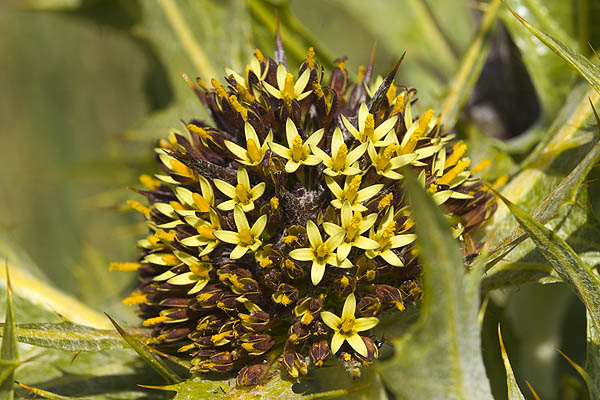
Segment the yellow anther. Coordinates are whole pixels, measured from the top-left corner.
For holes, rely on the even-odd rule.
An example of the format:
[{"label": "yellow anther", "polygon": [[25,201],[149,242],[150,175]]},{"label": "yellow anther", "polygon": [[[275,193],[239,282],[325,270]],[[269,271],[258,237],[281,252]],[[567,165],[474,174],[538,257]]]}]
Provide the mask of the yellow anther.
[{"label": "yellow anther", "polygon": [[377,208],[379,212],[380,211],[385,208],[389,206],[393,200],[393,193],[389,193],[382,198],[378,204]]},{"label": "yellow anther", "polygon": [[366,141],[367,138],[373,140],[374,128],[375,123],[374,122],[374,116],[370,113],[366,116],[365,122],[363,136],[363,141]]},{"label": "yellow anther", "polygon": [[147,295],[143,294],[140,292],[132,292],[129,297],[128,297],[121,301],[124,305],[128,305],[128,306],[140,304],[145,303],[147,300]]},{"label": "yellow anther", "polygon": [[284,263],[285,267],[290,269],[295,267],[295,263],[289,259],[286,259]]},{"label": "yellow anther", "polygon": [[211,81],[211,83],[213,87],[217,93],[220,98],[225,98],[227,97],[227,93],[226,92],[219,82],[214,78],[212,78]]},{"label": "yellow anther", "polygon": [[293,140],[292,142],[291,151],[292,160],[296,162],[297,162],[301,161],[304,157],[303,147],[303,143],[302,139],[300,135],[296,135]]},{"label": "yellow anther", "polygon": [[384,247],[388,244],[390,239],[395,235],[396,225],[396,223],[393,219],[385,228],[381,236],[378,240],[380,247]]},{"label": "yellow anther", "polygon": [[264,57],[261,51],[257,48],[256,48],[254,52],[256,57],[260,64],[261,63],[264,61]]},{"label": "yellow anther", "polygon": [[282,295],[280,301],[282,305],[287,306],[291,303],[291,299],[286,295]]},{"label": "yellow anther", "polygon": [[255,97],[247,91],[245,87],[238,82],[236,80],[236,88],[245,100],[251,103],[253,103],[255,101]]},{"label": "yellow anther", "polygon": [[356,211],[353,216],[346,231],[346,241],[353,241],[357,235],[362,221],[362,215],[360,212]]},{"label": "yellow anther", "polygon": [[256,163],[260,162],[261,158],[261,154],[257,146],[257,145],[253,139],[247,139],[246,143],[247,149],[248,158],[249,158],[251,162]]},{"label": "yellow anther", "polygon": [[425,132],[431,120],[435,113],[435,111],[431,109],[428,109],[425,113],[422,118],[419,119],[419,125],[418,129],[419,133],[419,137]]},{"label": "yellow anther", "polygon": [[283,95],[285,96],[286,95],[292,98],[294,98],[294,79],[292,74],[288,72],[286,75],[285,80],[283,91]]},{"label": "yellow anther", "polygon": [[500,188],[502,186],[508,181],[509,177],[509,175],[507,174],[505,174],[501,176],[491,185],[496,189]]},{"label": "yellow anther", "polygon": [[192,192],[192,198],[197,209],[203,212],[208,212],[210,208],[210,204],[208,202],[204,197],[199,194],[194,192],[193,194]]},{"label": "yellow anther", "polygon": [[396,96],[393,109],[390,116],[392,116],[400,113],[404,111],[405,105],[404,97],[402,93],[401,95]]},{"label": "yellow anther", "polygon": [[158,324],[166,321],[170,319],[169,318],[165,316],[160,316],[158,317],[150,318],[143,321],[143,326],[147,327],[150,326],[156,325]]},{"label": "yellow anther", "polygon": [[309,48],[307,52],[307,56],[306,61],[309,68],[310,69],[312,70],[315,66],[315,59],[314,61],[315,53],[313,47],[309,47]]},{"label": "yellow anther", "polygon": [[206,91],[210,91],[209,90],[207,83],[203,80],[199,78],[198,77],[197,81],[196,81],[199,86]]},{"label": "yellow anther", "polygon": [[247,246],[252,245],[255,241],[255,240],[250,230],[246,228],[243,228],[239,233],[239,238],[240,242],[243,246]]},{"label": "yellow anther", "polygon": [[322,86],[318,83],[313,83],[313,90],[317,97],[320,98],[324,97],[324,93],[322,89]]},{"label": "yellow anther", "polygon": [[161,183],[157,180],[146,174],[143,174],[139,176],[139,180],[146,188],[150,190],[154,190],[160,187]]},{"label": "yellow anther", "polygon": [[397,89],[395,85],[393,80],[392,83],[389,88],[386,94],[387,100],[388,100],[388,104],[392,104],[393,101],[396,96]]},{"label": "yellow anther", "polygon": [[303,316],[301,320],[301,323],[305,325],[309,325],[314,319],[314,317],[310,311],[307,311]]},{"label": "yellow anther", "polygon": [[208,279],[211,268],[209,263],[203,263],[199,264],[194,264],[189,266],[190,271],[198,277]]},{"label": "yellow anther", "polygon": [[463,141],[460,141],[453,145],[453,153],[446,159],[444,168],[446,168],[455,165],[459,159],[463,156],[467,149],[467,148],[466,144],[465,145]]},{"label": "yellow anther", "polygon": [[176,201],[170,201],[169,204],[174,210],[185,210],[185,207],[180,203]]},{"label": "yellow anther", "polygon": [[405,306],[404,305],[401,301],[397,301],[395,304],[396,308],[400,311],[404,311],[405,310]]},{"label": "yellow anther", "polygon": [[197,228],[197,230],[198,234],[204,238],[210,240],[214,240],[215,238],[214,233],[215,229],[205,226],[201,226]]},{"label": "yellow anther", "polygon": [[213,141],[211,134],[204,129],[194,124],[189,124],[185,126],[190,132],[195,134],[199,136],[201,138],[205,140],[209,140]]},{"label": "yellow anther", "polygon": [[145,215],[148,219],[150,215],[150,209],[147,207],[136,201],[132,200],[128,200],[127,203],[132,209]]},{"label": "yellow anther", "polygon": [[161,245],[160,239],[153,235],[151,235],[146,238],[150,243],[153,247],[160,247]]},{"label": "yellow anther", "polygon": [[345,276],[343,276],[340,280],[340,285],[342,289],[344,289],[348,286],[350,282],[348,278]]},{"label": "yellow anther", "polygon": [[447,184],[451,183],[454,179],[470,165],[470,161],[467,157],[467,159],[461,160],[449,171],[442,176],[442,177],[435,182],[438,184]]},{"label": "yellow anther", "polygon": [[244,185],[238,183],[235,188],[236,197],[240,204],[247,204],[249,200],[248,195],[248,193]]},{"label": "yellow anther", "polygon": [[187,352],[194,349],[196,346],[196,344],[194,343],[190,343],[192,344],[185,345],[177,349],[177,352],[184,353],[182,352]]},{"label": "yellow anther", "polygon": [[329,255],[329,250],[328,246],[325,243],[319,244],[316,249],[316,254],[317,258],[322,259]]},{"label": "yellow anther", "polygon": [[337,151],[336,155],[333,162],[332,169],[337,172],[343,170],[345,166],[346,162],[346,158],[348,153],[348,150],[346,144],[342,143]]},{"label": "yellow anther", "polygon": [[[288,235],[283,238],[284,243],[288,244],[292,243],[296,241],[298,241],[298,237],[294,235]],[[288,260],[287,260],[285,261],[290,261]]]},{"label": "yellow anther", "polygon": [[372,280],[375,279],[376,275],[376,272],[373,270],[369,270],[368,272],[367,270],[366,276],[368,280]]},{"label": "yellow anther", "polygon": [[166,254],[162,256],[162,260],[168,265],[172,266],[176,266],[180,264],[181,264],[181,262],[175,255],[171,254]]},{"label": "yellow anther", "polygon": [[168,141],[164,139],[160,139],[158,142],[158,146],[163,149],[171,149],[171,146]]},{"label": "yellow anther", "polygon": [[117,262],[111,262],[109,266],[109,270],[112,271],[136,271],[141,267],[141,263],[129,262],[125,262],[121,263]]},{"label": "yellow anther", "polygon": [[346,361],[350,361],[351,359],[351,355],[348,353],[344,353],[344,360]]},{"label": "yellow anther", "polygon": [[472,173],[477,173],[482,171],[487,168],[491,165],[491,161],[490,158],[485,158],[477,164],[472,168]]},{"label": "yellow anther", "polygon": [[185,176],[190,177],[194,174],[193,173],[187,166],[178,160],[171,160],[170,163],[171,170],[176,173]]},{"label": "yellow anther", "polygon": [[366,70],[365,66],[361,65],[362,66],[359,66],[358,78],[357,79],[358,84],[361,84],[364,78]]},{"label": "yellow anther", "polygon": [[391,144],[386,147],[383,153],[379,158],[376,163],[376,166],[379,171],[383,171],[390,165],[390,161],[394,154],[396,149],[396,145],[395,144]]},{"label": "yellow anther", "polygon": [[161,240],[163,240],[167,242],[171,242],[175,240],[176,235],[175,234],[162,231],[161,232],[160,230],[155,233],[155,237]]},{"label": "yellow anther", "polygon": [[360,175],[356,175],[350,182],[348,186],[348,188],[345,192],[345,199],[349,201],[352,205],[357,196],[358,190],[361,184],[362,179]]},{"label": "yellow anther", "polygon": [[249,78],[249,74],[250,72],[254,72],[250,65],[246,65],[245,70],[245,79],[248,86],[250,85]]},{"label": "yellow anther", "polygon": [[344,74],[344,76],[346,72],[345,69],[345,60],[340,60],[337,64],[337,66]]},{"label": "yellow anther", "polygon": [[263,268],[265,268],[270,266],[274,263],[273,262],[268,255],[267,257],[264,257],[261,261],[260,259],[259,265]]},{"label": "yellow anther", "polygon": [[272,210],[277,210],[279,207],[279,199],[276,197],[272,197],[270,200],[270,206]]},{"label": "yellow anther", "polygon": [[248,116],[248,112],[247,108],[246,108],[240,104],[237,98],[237,96],[233,95],[229,96],[229,101],[232,106],[236,112],[240,113],[244,121],[247,121]]}]

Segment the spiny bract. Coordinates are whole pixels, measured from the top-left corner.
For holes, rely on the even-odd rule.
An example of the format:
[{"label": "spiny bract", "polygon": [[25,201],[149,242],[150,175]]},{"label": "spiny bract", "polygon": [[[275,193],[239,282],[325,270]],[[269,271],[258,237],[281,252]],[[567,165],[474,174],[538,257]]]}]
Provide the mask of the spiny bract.
[{"label": "spiny bract", "polygon": [[258,51],[242,75],[227,69],[226,88],[213,78],[210,85],[198,80],[199,88],[188,80],[214,122],[189,120],[183,132],[173,131],[167,140],[159,140],[156,154],[161,174],[140,177],[147,190],[139,190],[150,205],[130,201],[131,206],[145,215],[151,235],[137,243],[143,254],[137,263],[114,263],[112,269],[139,271],[139,286],[124,303],[139,304],[144,326],[152,327],[151,345],[171,353],[179,353],[191,358],[193,372],[238,372],[239,384],[257,384],[265,372],[265,359],[273,360],[277,354],[282,365],[293,378],[307,373],[309,363],[320,368],[333,354],[353,373],[378,358],[378,349],[368,332],[378,324],[378,314],[391,309],[400,310],[419,299],[421,267],[414,244],[413,221],[404,196],[402,168],[413,168],[422,184],[451,217],[455,236],[461,240],[466,255],[478,249],[468,234],[487,219],[496,207],[491,196],[471,172],[464,142],[449,145],[453,137],[442,135],[440,121],[432,109],[416,118],[413,107],[418,91],[393,83],[398,66],[384,79],[371,80],[372,64],[360,70],[357,84],[349,85],[344,59],[339,59],[325,86],[324,72],[311,47],[296,76],[288,70],[280,48],[275,61]]}]

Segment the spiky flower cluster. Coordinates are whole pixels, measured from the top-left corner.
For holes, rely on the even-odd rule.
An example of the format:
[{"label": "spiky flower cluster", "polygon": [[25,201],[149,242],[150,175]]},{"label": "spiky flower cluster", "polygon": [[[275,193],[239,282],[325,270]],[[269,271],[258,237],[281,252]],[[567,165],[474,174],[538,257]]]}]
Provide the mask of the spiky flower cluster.
[{"label": "spiky flower cluster", "polygon": [[148,190],[139,190],[150,205],[130,202],[131,206],[145,215],[151,235],[138,243],[143,252],[138,263],[114,263],[113,269],[139,271],[139,286],[124,303],[139,304],[144,326],[152,327],[151,344],[167,352],[190,356],[193,372],[238,372],[239,384],[258,383],[261,373],[257,368],[269,354],[281,354],[279,362],[293,378],[306,373],[309,363],[319,368],[334,354],[349,369],[372,363],[379,351],[369,334],[384,310],[400,310],[419,299],[421,266],[414,244],[413,221],[404,197],[402,169],[409,166],[417,172],[420,182],[453,218],[455,237],[462,239],[465,255],[477,249],[467,235],[492,213],[491,197],[470,170],[465,145],[441,133],[439,119],[432,109],[417,117],[413,111],[417,90],[393,84],[397,67],[386,78],[370,83],[372,64],[360,70],[358,84],[350,85],[342,58],[324,85],[324,71],[310,48],[296,75],[289,71],[280,50],[276,61],[258,51],[242,75],[227,69],[226,88],[213,78],[211,88],[204,82],[190,83],[215,124],[194,120],[188,122],[184,132],[173,131],[168,140],[160,140],[156,152],[161,173],[140,178]]}]

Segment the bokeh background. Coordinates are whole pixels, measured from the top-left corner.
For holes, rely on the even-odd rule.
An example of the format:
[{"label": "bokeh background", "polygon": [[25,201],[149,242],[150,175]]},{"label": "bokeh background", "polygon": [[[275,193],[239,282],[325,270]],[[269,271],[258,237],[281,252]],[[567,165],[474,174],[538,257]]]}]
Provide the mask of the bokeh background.
[{"label": "bokeh background", "polygon": [[[377,43],[375,73],[386,74],[405,50],[407,54],[396,82],[418,88],[422,107],[438,107],[473,36],[487,3],[468,0],[289,0],[181,0],[177,1],[147,0],[30,0],[20,2],[0,1],[0,246],[28,254],[48,281],[96,309],[135,323],[135,313],[119,303],[132,286],[135,276],[107,271],[110,262],[136,259],[135,241],[146,233],[140,219],[124,203],[135,195],[125,188],[138,185],[139,173],[153,171],[153,142],[186,119],[207,116],[180,76],[223,77],[226,64],[242,71],[255,46],[272,55],[276,14],[279,18],[290,65],[296,66],[310,44],[326,67],[338,57],[348,56],[347,66],[353,75],[368,61],[373,45]],[[484,68],[456,128],[458,135],[479,140],[510,155],[498,158],[487,179],[492,180],[516,167],[548,127],[575,81],[575,74],[507,15],[503,15],[494,35]],[[579,398],[583,384],[554,348],[559,348],[576,361],[584,360],[585,315],[582,305],[562,286],[526,285],[492,294],[484,326],[484,353],[496,395],[506,391],[495,330],[500,320],[514,368],[522,388],[526,379],[543,398]],[[518,0],[509,2],[522,15],[552,29],[581,52],[590,53],[588,42],[598,49],[600,37],[600,2],[593,0],[552,1]]]}]

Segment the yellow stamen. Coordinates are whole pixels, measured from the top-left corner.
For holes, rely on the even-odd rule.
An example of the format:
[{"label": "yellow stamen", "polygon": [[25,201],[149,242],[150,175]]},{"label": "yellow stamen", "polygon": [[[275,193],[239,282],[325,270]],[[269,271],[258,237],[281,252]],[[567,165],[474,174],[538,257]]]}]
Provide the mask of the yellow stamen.
[{"label": "yellow stamen", "polygon": [[210,204],[208,202],[204,197],[199,194],[194,192],[193,194],[192,192],[192,198],[194,202],[194,203],[198,209],[199,210],[203,212],[208,212],[210,208]]},{"label": "yellow stamen", "polygon": [[160,239],[153,235],[151,235],[146,238],[150,243],[153,247],[160,247],[161,245]]},{"label": "yellow stamen", "polygon": [[333,161],[332,170],[336,172],[338,172],[344,169],[346,163],[346,159],[348,152],[347,146],[343,143],[342,143],[337,151],[336,155]]},{"label": "yellow stamen", "polygon": [[322,86],[318,83],[313,83],[313,90],[317,97],[320,98],[324,97],[324,93],[322,89]]},{"label": "yellow stamen", "polygon": [[143,321],[143,326],[147,327],[150,326],[156,325],[158,324],[166,321],[170,319],[169,318],[165,316],[160,316],[158,317],[150,318]]},{"label": "yellow stamen", "polygon": [[329,250],[328,246],[325,243],[319,244],[316,249],[316,255],[318,259],[322,259],[329,255]]},{"label": "yellow stamen", "polygon": [[344,353],[344,361],[350,361],[351,359],[351,355],[348,353]]},{"label": "yellow stamen", "polygon": [[171,133],[168,138],[170,143],[173,148],[177,147],[178,143],[176,136],[172,133]]},{"label": "yellow stamen", "polygon": [[395,144],[391,144],[386,147],[383,153],[378,159],[376,163],[376,168],[380,171],[385,171],[390,165],[390,161],[393,156],[395,152],[396,145]]},{"label": "yellow stamen", "polygon": [[294,98],[294,79],[292,74],[288,72],[286,75],[285,80],[283,91],[283,96],[287,95],[292,98]]},{"label": "yellow stamen", "polygon": [[273,262],[268,255],[267,257],[264,257],[261,261],[260,259],[259,265],[263,268],[265,268],[272,265],[273,263]]},{"label": "yellow stamen", "polygon": [[154,190],[160,187],[161,183],[157,180],[146,174],[143,174],[139,176],[139,180],[146,188],[150,190]]},{"label": "yellow stamen", "polygon": [[472,168],[472,173],[477,173],[482,171],[487,168],[491,165],[491,161],[490,158],[485,158],[477,164]]},{"label": "yellow stamen", "polygon": [[245,228],[239,232],[240,244],[243,246],[248,246],[252,245],[255,241],[255,239],[249,229]]},{"label": "yellow stamen", "polygon": [[295,241],[298,241],[298,237],[294,235],[288,235],[283,238],[284,243],[289,244]]},{"label": "yellow stamen", "polygon": [[186,127],[190,132],[195,134],[199,136],[201,138],[205,140],[209,140],[214,141],[210,133],[208,132],[204,129],[194,124],[190,124],[186,125]]},{"label": "yellow stamen", "polygon": [[141,267],[141,263],[129,262],[125,262],[121,263],[117,262],[111,262],[109,266],[109,270],[112,271],[136,271]]},{"label": "yellow stamen", "polygon": [[175,255],[171,254],[166,254],[162,256],[162,260],[167,264],[171,266],[176,266],[180,264],[181,264],[181,262]]},{"label": "yellow stamen", "polygon": [[177,349],[177,352],[187,352],[195,348],[196,346],[196,344],[194,343],[192,343],[181,347]]},{"label": "yellow stamen", "polygon": [[158,143],[159,147],[163,149],[171,149],[171,144],[170,146],[169,142],[164,139],[160,139]]},{"label": "yellow stamen", "polygon": [[237,98],[237,96],[233,95],[229,96],[229,100],[231,104],[235,111],[237,111],[242,117],[244,121],[247,121],[248,117],[248,112],[247,108],[246,108],[240,104]]},{"label": "yellow stamen", "polygon": [[292,142],[291,151],[292,160],[296,162],[300,162],[304,157],[303,147],[303,143],[302,139],[300,135],[296,135]]},{"label": "yellow stamen", "polygon": [[448,184],[457,177],[456,176],[465,170],[470,165],[470,161],[467,157],[467,159],[461,160],[449,171],[442,176],[442,177],[435,182],[438,184]]},{"label": "yellow stamen", "polygon": [[385,228],[381,236],[378,240],[380,247],[385,247],[388,243],[391,238],[395,235],[396,225],[396,223],[393,219]]},{"label": "yellow stamen", "polygon": [[416,146],[418,141],[425,131],[429,123],[435,112],[430,108],[424,115],[423,117],[419,119],[419,125],[417,129],[413,133],[409,139],[406,145],[402,150],[402,154],[407,154],[413,152]]},{"label": "yellow stamen", "polygon": [[201,88],[208,92],[209,90],[207,83],[203,80],[199,78],[198,78],[196,82]]},{"label": "yellow stamen", "polygon": [[282,305],[287,306],[291,303],[291,299],[286,295],[282,295],[280,301]]},{"label": "yellow stamen", "polygon": [[405,107],[404,96],[401,94],[396,97],[393,109],[390,116],[393,116],[402,112],[403,112]]},{"label": "yellow stamen", "polygon": [[170,201],[169,204],[174,210],[185,210],[185,207],[180,203],[176,201]]},{"label": "yellow stamen", "polygon": [[261,63],[264,61],[264,57],[261,51],[257,48],[256,48],[254,52],[256,57],[260,64]]},{"label": "yellow stamen", "polygon": [[347,242],[351,242],[355,239],[358,234],[358,233],[362,219],[362,215],[359,211],[355,212],[346,231],[346,240]]},{"label": "yellow stamen", "polygon": [[448,157],[447,158],[445,162],[444,168],[447,168],[456,164],[459,159],[463,156],[467,149],[466,143],[465,145],[463,141],[462,141],[460,141],[453,145],[453,150],[452,154]]},{"label": "yellow stamen", "polygon": [[364,78],[366,70],[365,66],[361,65],[360,67],[359,65],[359,69],[357,81],[360,85],[361,84]]},{"label": "yellow stamen", "polygon": [[418,129],[422,135],[426,130],[431,120],[435,113],[435,111],[431,109],[428,109],[424,115],[419,121],[419,127]]},{"label": "yellow stamen", "polygon": [[225,98],[227,97],[227,93],[226,92],[222,86],[216,79],[212,78],[211,81],[211,83],[213,87],[217,93],[220,98]]},{"label": "yellow stamen", "polygon": [[147,207],[136,201],[132,200],[128,200],[127,203],[132,209],[136,211],[141,213],[147,217],[145,218],[149,218],[150,214],[150,208]]},{"label": "yellow stamen", "polygon": [[353,204],[357,196],[357,193],[360,186],[361,182],[362,179],[360,175],[356,175],[351,181],[349,185],[348,184],[348,188],[345,192],[345,199],[349,201],[351,205],[352,204]]},{"label": "yellow stamen", "polygon": [[279,206],[279,199],[276,197],[272,197],[270,200],[270,206],[272,210],[277,210]]},{"label": "yellow stamen", "polygon": [[363,135],[363,143],[368,138],[372,140],[373,140],[374,128],[374,116],[370,113],[369,113],[365,120],[365,123]]},{"label": "yellow stamen", "polygon": [[250,85],[249,78],[249,74],[250,72],[254,72],[250,65],[246,65],[245,70],[245,78],[247,85]]},{"label": "yellow stamen", "polygon": [[350,318],[345,318],[342,322],[339,329],[342,334],[350,334],[353,332],[355,324],[355,318],[353,317],[348,317]]},{"label": "yellow stamen", "polygon": [[248,193],[244,185],[238,183],[235,188],[236,197],[239,203],[243,204],[247,204],[249,201]]},{"label": "yellow stamen", "polygon": [[501,176],[491,185],[496,189],[497,189],[502,186],[508,181],[509,177],[509,175],[507,174],[505,174]]},{"label": "yellow stamen", "polygon": [[172,171],[180,175],[190,177],[194,174],[193,173],[187,166],[178,160],[171,160],[170,162]]},{"label": "yellow stamen", "polygon": [[176,235],[172,233],[168,233],[160,230],[155,233],[155,237],[161,240],[163,240],[167,242],[171,242],[175,240]]},{"label": "yellow stamen", "polygon": [[247,144],[247,149],[248,157],[252,163],[257,163],[261,161],[261,154],[257,146],[257,145],[253,139],[247,139],[246,146]]},{"label": "yellow stamen", "polygon": [[292,261],[288,259],[286,259],[284,263],[286,268],[290,269],[295,267],[296,264]]},{"label": "yellow stamen", "polygon": [[379,211],[389,206],[393,200],[393,193],[389,193],[382,198],[378,204],[377,209]]},{"label": "yellow stamen", "polygon": [[309,47],[306,60],[308,67],[312,70],[315,66],[315,59],[314,61],[315,53],[313,47]]},{"label": "yellow stamen", "polygon": [[405,306],[404,305],[401,301],[397,301],[395,305],[396,305],[396,307],[399,311],[403,311],[405,310]]},{"label": "yellow stamen", "polygon": [[305,325],[309,325],[314,319],[314,317],[310,311],[307,311],[303,316],[301,320],[301,323]]},{"label": "yellow stamen", "polygon": [[337,63],[337,67],[341,70],[342,73],[346,74],[345,67],[345,62],[346,61],[342,60]]},{"label": "yellow stamen", "polygon": [[128,306],[140,304],[145,303],[147,300],[147,295],[143,294],[140,292],[132,292],[129,297],[128,297],[121,301],[124,305],[128,305]]},{"label": "yellow stamen", "polygon": [[348,286],[350,282],[348,278],[345,276],[343,276],[340,280],[340,285],[342,289],[344,289]]},{"label": "yellow stamen", "polygon": [[205,226],[201,226],[197,228],[197,230],[198,234],[204,238],[210,240],[214,240],[215,238],[214,234],[215,229]]},{"label": "yellow stamen", "polygon": [[246,90],[246,88],[238,82],[236,80],[236,88],[245,100],[251,103],[253,103],[255,101],[255,97]]},{"label": "yellow stamen", "polygon": [[201,278],[208,279],[211,268],[209,263],[203,263],[201,264],[194,264],[189,266],[190,271],[197,276]]}]

